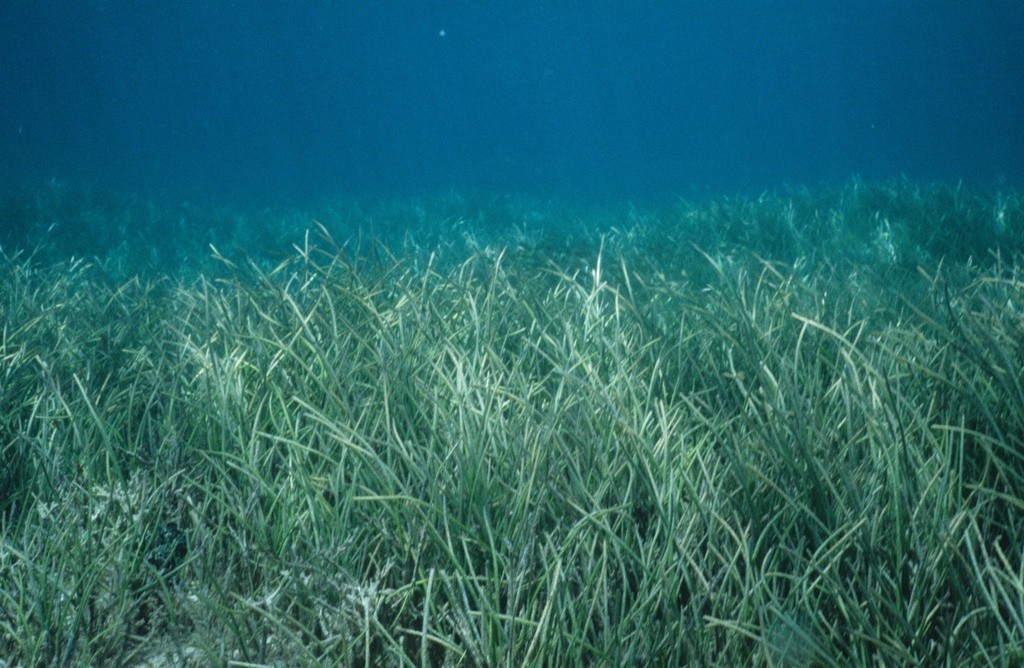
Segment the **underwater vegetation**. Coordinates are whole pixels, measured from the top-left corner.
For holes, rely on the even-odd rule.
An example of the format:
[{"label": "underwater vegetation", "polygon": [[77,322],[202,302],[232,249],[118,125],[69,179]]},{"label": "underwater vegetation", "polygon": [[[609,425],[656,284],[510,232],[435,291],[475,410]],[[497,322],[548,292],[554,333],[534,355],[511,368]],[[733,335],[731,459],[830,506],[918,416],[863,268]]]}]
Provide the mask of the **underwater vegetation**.
[{"label": "underwater vegetation", "polygon": [[328,204],[309,212],[180,210],[57,186],[0,196],[6,233],[0,267],[0,665],[763,665],[767,666],[1012,665],[1024,662],[1024,205],[1019,194],[904,181],[876,185],[854,181],[839,187],[681,202],[653,209],[587,207],[504,196],[450,196],[420,201]]}]

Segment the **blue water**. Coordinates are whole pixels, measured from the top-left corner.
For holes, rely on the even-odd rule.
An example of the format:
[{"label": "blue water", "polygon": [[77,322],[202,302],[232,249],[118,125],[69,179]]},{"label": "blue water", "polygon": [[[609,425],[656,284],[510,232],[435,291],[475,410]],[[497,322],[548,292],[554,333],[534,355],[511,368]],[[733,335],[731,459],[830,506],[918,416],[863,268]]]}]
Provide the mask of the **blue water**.
[{"label": "blue water", "polygon": [[252,200],[303,200],[341,194],[395,195],[443,191],[511,191],[550,196],[670,197],[846,180],[850,177],[961,180],[1021,184],[1024,180],[1024,3],[1019,0],[689,1],[554,0],[414,2],[361,1],[141,2],[122,0],[18,0],[0,3],[0,180],[9,181],[68,179],[123,189]]}]

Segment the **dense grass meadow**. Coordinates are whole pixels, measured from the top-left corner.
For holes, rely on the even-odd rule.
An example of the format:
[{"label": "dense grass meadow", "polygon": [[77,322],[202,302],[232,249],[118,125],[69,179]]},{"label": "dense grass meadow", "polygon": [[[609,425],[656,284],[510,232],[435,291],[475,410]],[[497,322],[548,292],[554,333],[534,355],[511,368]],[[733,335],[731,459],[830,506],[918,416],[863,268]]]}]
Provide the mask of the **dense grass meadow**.
[{"label": "dense grass meadow", "polygon": [[480,195],[242,212],[187,204],[171,207],[58,183],[0,194],[0,529],[0,666],[1015,666],[1024,664],[1024,200],[1018,192],[900,181],[682,201],[658,207],[598,206]]}]

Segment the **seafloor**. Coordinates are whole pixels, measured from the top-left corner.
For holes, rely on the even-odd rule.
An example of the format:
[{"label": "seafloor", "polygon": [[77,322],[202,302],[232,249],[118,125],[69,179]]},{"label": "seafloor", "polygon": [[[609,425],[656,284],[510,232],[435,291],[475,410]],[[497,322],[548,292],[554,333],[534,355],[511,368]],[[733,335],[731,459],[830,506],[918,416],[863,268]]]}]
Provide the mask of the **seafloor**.
[{"label": "seafloor", "polygon": [[338,199],[302,209],[175,205],[54,182],[0,193],[0,665],[430,665],[1016,665],[1024,661],[1024,421],[1024,200],[1018,191],[899,180],[645,205],[578,203],[479,193],[390,200]]}]

